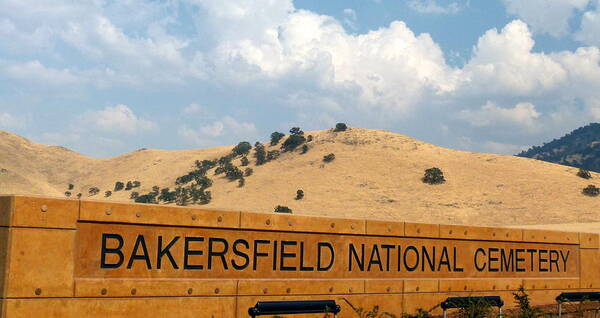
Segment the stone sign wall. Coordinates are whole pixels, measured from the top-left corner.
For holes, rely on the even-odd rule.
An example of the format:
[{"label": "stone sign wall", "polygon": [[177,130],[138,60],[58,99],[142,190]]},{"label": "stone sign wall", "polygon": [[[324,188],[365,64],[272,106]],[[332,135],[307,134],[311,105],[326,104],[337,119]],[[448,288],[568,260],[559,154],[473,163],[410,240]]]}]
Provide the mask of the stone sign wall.
[{"label": "stone sign wall", "polygon": [[334,299],[343,306],[342,317],[354,317],[345,300],[357,306],[369,309],[376,305],[390,313],[414,312],[417,308],[432,309],[448,296],[500,295],[508,305],[512,305],[512,292],[524,285],[535,304],[551,304],[560,292],[600,289],[600,245],[598,234],[546,231],[314,217],[283,214],[218,211],[176,207],[3,195],[0,199],[0,260],[2,300],[2,317],[144,317],[150,315],[181,317],[247,317],[247,309],[260,300],[315,299]]}]

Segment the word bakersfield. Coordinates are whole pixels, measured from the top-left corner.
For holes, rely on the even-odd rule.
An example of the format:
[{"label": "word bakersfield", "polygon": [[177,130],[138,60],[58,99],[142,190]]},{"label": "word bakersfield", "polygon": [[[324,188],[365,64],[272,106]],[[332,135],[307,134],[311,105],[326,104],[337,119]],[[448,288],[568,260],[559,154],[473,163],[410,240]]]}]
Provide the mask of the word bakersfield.
[{"label": "word bakersfield", "polygon": [[252,277],[264,272],[287,274],[295,272],[302,276],[326,276],[330,273],[347,277],[368,275],[373,273],[382,274],[387,277],[406,277],[415,273],[424,274],[449,273],[455,276],[471,275],[479,273],[485,276],[493,276],[509,273],[516,275],[524,275],[552,273],[556,275],[576,271],[577,253],[574,247],[569,245],[455,240],[377,237],[321,234],[214,230],[207,230],[201,235],[186,233],[139,233],[111,231],[97,231],[92,238],[96,243],[96,248],[85,249],[84,253],[95,259],[96,268],[91,270],[129,272],[149,271],[227,273],[219,276],[228,276],[232,273],[246,273]]}]

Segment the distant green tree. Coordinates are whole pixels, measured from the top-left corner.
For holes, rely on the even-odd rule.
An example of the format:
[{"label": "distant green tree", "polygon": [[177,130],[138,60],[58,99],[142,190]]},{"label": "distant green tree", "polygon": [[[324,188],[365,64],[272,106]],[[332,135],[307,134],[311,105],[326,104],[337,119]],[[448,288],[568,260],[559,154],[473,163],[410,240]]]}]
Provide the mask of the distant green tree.
[{"label": "distant green tree", "polygon": [[251,144],[249,142],[245,141],[238,143],[238,145],[233,148],[232,151],[235,155],[239,156],[242,155],[247,155],[252,148]]},{"label": "distant green tree", "polygon": [[249,161],[247,157],[245,156],[241,158],[241,166],[247,166],[249,163]]},{"label": "distant green tree", "polygon": [[280,152],[277,150],[267,151],[267,161],[271,161],[275,160],[280,156]]},{"label": "distant green tree", "polygon": [[244,187],[245,183],[245,179],[242,177],[238,179],[238,187]]},{"label": "distant green tree", "polygon": [[243,172],[237,167],[231,166],[231,168],[227,169],[225,172],[226,177],[231,181],[243,178]]},{"label": "distant green tree", "polygon": [[213,182],[211,179],[205,176],[195,177],[196,184],[203,190],[212,186]]},{"label": "distant green tree", "polygon": [[281,213],[292,213],[292,211],[289,207],[285,206],[277,205],[274,210],[274,212]]},{"label": "distant green tree", "polygon": [[122,190],[124,187],[125,186],[123,182],[117,181],[115,184],[114,190],[115,192],[118,191]]},{"label": "distant green tree", "polygon": [[80,199],[82,197],[82,193],[77,193],[76,197],[78,198],[76,199]]},{"label": "distant green tree", "polygon": [[313,135],[308,135],[306,138],[306,142],[311,142],[313,139]]},{"label": "distant green tree", "polygon": [[304,191],[300,189],[297,190],[295,201],[296,200],[300,200],[304,198]]},{"label": "distant green tree", "polygon": [[68,190],[73,190],[74,189],[74,185],[73,184],[69,184],[68,186]]},{"label": "distant green tree", "polygon": [[600,193],[600,188],[599,188],[594,185],[588,185],[587,187],[582,190],[582,192],[583,194],[588,196],[595,197],[599,195]]},{"label": "distant green tree", "polygon": [[347,125],[344,123],[337,123],[335,127],[334,132],[339,132],[348,130],[347,129]]},{"label": "distant green tree", "polygon": [[331,153],[327,155],[326,154],[323,158],[323,161],[327,163],[333,161],[335,158],[335,154]]},{"label": "distant green tree", "polygon": [[112,191],[108,190],[107,192],[106,190],[104,196],[106,197],[110,197],[112,195]]},{"label": "distant green tree", "polygon": [[424,177],[422,179],[423,182],[431,185],[440,184],[444,183],[446,181],[443,174],[442,170],[438,168],[434,167],[432,168],[426,169],[424,173]]},{"label": "distant green tree", "polygon": [[302,145],[306,140],[306,139],[303,135],[297,134],[292,134],[285,140],[281,147],[284,151],[291,151],[295,150],[298,146]]},{"label": "distant green tree", "polygon": [[246,168],[244,172],[244,176],[247,177],[251,176],[253,173],[253,169],[251,168]]},{"label": "distant green tree", "polygon": [[577,173],[577,177],[578,176],[585,179],[591,179],[592,177],[589,171],[585,169],[582,168],[581,167]]},{"label": "distant green tree", "polygon": [[133,185],[131,181],[128,181],[126,184],[125,190],[128,191],[132,189],[133,187]]},{"label": "distant green tree", "polygon": [[93,196],[99,193],[100,189],[96,187],[90,187],[88,191],[89,195],[92,196]]},{"label": "distant green tree", "polygon": [[69,191],[67,191],[64,193],[66,197],[69,197],[73,194]]},{"label": "distant green tree", "polygon": [[132,181],[132,188],[139,188],[141,186],[141,182],[139,181]]},{"label": "distant green tree", "polygon": [[131,200],[135,200],[139,197],[139,193],[134,191],[130,193],[130,198]]},{"label": "distant green tree", "polygon": [[270,136],[270,141],[271,146],[275,145],[286,135],[280,132],[274,131]]},{"label": "distant green tree", "polygon": [[267,154],[264,145],[260,144],[262,143],[257,142],[255,145],[255,151],[254,156],[256,159],[256,165],[261,165],[266,163],[267,161]]},{"label": "distant green tree", "polygon": [[294,127],[290,129],[290,134],[293,135],[304,135],[304,132],[298,127]]},{"label": "distant green tree", "polygon": [[160,201],[162,201],[168,203],[173,202],[176,198],[176,192],[174,191],[170,191],[170,189],[168,188],[164,188],[160,190],[160,193],[158,197],[156,198]]},{"label": "distant green tree", "polygon": [[304,144],[303,146],[302,144],[301,153],[302,154],[303,154],[307,153],[309,149],[308,145]]}]

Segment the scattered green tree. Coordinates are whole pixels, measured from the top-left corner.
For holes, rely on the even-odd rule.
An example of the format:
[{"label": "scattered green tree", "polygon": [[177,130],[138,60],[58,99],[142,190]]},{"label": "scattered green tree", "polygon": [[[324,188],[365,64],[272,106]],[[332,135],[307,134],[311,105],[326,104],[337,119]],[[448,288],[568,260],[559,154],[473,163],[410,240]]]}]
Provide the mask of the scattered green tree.
[{"label": "scattered green tree", "polygon": [[267,161],[271,161],[275,160],[280,156],[280,152],[277,150],[267,151]]},{"label": "scattered green tree", "polygon": [[106,197],[110,197],[112,195],[112,191],[108,190],[106,191],[105,192],[104,196]]},{"label": "scattered green tree", "polygon": [[304,198],[304,191],[300,189],[298,189],[296,195],[295,200],[300,200]]},{"label": "scattered green tree", "polygon": [[254,156],[256,159],[256,165],[261,165],[267,162],[267,154],[264,145],[258,142],[256,142],[254,150],[255,150]]},{"label": "scattered green tree", "polygon": [[139,193],[134,191],[130,193],[130,198],[131,200],[135,200],[139,197]]},{"label": "scattered green tree", "polygon": [[173,202],[176,198],[176,192],[174,191],[170,191],[170,189],[168,188],[164,188],[160,190],[160,193],[158,197],[156,198],[160,201],[167,203]]},{"label": "scattered green tree", "polygon": [[306,142],[311,142],[313,139],[313,135],[308,135],[306,139]]},{"label": "scattered green tree", "polygon": [[82,193],[77,193],[76,197],[78,198],[76,199],[80,199],[82,197]]},{"label": "scattered green tree", "polygon": [[285,151],[291,151],[295,150],[298,146],[302,145],[306,140],[306,138],[302,135],[296,134],[292,134],[283,143],[281,148]]},{"label": "scattered green tree", "polygon": [[303,154],[307,153],[309,149],[308,145],[304,144],[303,146],[302,144],[301,153],[302,154]]},{"label": "scattered green tree", "polygon": [[595,197],[599,195],[600,193],[600,188],[599,188],[594,185],[589,185],[583,189],[582,192],[583,194],[588,196]]},{"label": "scattered green tree", "polygon": [[292,213],[292,211],[289,207],[285,206],[277,205],[274,210],[274,212],[281,213]]},{"label": "scattered green tree", "polygon": [[329,154],[324,156],[323,159],[324,162],[328,163],[334,160],[335,158],[335,154],[331,153]]},{"label": "scattered green tree", "polygon": [[231,166],[225,172],[226,177],[231,181],[243,178],[243,173],[238,167],[232,166]]},{"label": "scattered green tree", "polygon": [[244,176],[247,177],[251,176],[253,173],[253,169],[251,168],[246,168],[244,172]]},{"label": "scattered green tree", "polygon": [[117,181],[115,184],[114,190],[115,192],[118,191],[122,190],[124,187],[125,186],[123,182]]},{"label": "scattered green tree", "polygon": [[241,166],[247,166],[249,163],[249,161],[247,157],[245,156],[241,158]]},{"label": "scattered green tree", "polygon": [[245,178],[242,177],[238,179],[238,187],[244,187],[245,183]]},{"label": "scattered green tree", "polygon": [[592,178],[591,173],[587,170],[582,168],[581,167],[577,173],[577,177],[578,176],[585,179],[590,179]]},{"label": "scattered green tree", "polygon": [[535,318],[545,316],[544,312],[538,308],[531,307],[529,296],[525,291],[524,287],[520,286],[517,292],[513,293],[514,300],[517,305],[518,311],[516,314],[516,318]]},{"label": "scattered green tree", "polygon": [[445,182],[445,177],[444,179],[443,172],[438,168],[434,167],[432,168],[426,169],[424,173],[424,177],[422,179],[423,182],[429,184],[433,185],[437,184],[441,184]]},{"label": "scattered green tree", "polygon": [[242,141],[244,142],[237,143],[239,144],[232,149],[232,153],[233,153],[237,156],[243,155],[247,155],[252,148],[251,144],[248,142],[246,141]]},{"label": "scattered green tree", "polygon": [[131,181],[128,181],[126,184],[125,190],[128,191],[132,189],[133,185]]},{"label": "scattered green tree", "polygon": [[64,193],[66,197],[69,197],[73,194],[69,191],[67,191]]},{"label": "scattered green tree", "polygon": [[74,185],[72,184],[68,184],[68,190],[73,190],[74,189]]},{"label": "scattered green tree", "polygon": [[304,135],[304,132],[298,127],[294,127],[290,129],[290,134],[293,135]]},{"label": "scattered green tree", "polygon": [[348,130],[347,129],[347,125],[344,123],[337,123],[335,127],[334,132],[339,132]]},{"label": "scattered green tree", "polygon": [[286,135],[280,132],[274,131],[270,136],[270,142],[271,146],[273,146],[279,143],[279,141]]},{"label": "scattered green tree", "polygon": [[92,196],[93,196],[99,193],[100,189],[96,187],[90,187],[88,191],[89,195]]},{"label": "scattered green tree", "polygon": [[139,181],[132,181],[132,188],[139,188],[141,186],[141,182]]}]

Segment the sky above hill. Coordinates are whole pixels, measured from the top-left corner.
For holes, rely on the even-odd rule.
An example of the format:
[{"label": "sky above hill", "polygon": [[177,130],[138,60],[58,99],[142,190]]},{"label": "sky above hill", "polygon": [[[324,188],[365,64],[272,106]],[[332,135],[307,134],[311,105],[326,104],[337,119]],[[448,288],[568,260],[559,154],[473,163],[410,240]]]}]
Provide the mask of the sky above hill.
[{"label": "sky above hill", "polygon": [[339,122],[366,128],[385,129],[446,147],[464,150],[510,154],[561,136],[578,127],[600,119],[600,0],[226,0],[119,0],[60,1],[2,0],[0,4],[0,128],[40,142],[64,146],[91,156],[104,157],[143,148],[181,149],[233,144],[242,141],[266,140],[275,129],[286,133],[292,125],[308,130],[327,129]]}]

